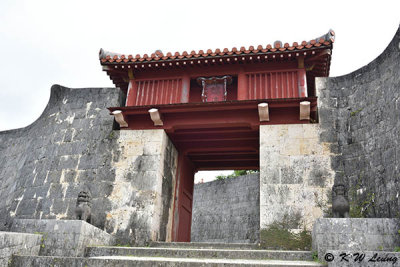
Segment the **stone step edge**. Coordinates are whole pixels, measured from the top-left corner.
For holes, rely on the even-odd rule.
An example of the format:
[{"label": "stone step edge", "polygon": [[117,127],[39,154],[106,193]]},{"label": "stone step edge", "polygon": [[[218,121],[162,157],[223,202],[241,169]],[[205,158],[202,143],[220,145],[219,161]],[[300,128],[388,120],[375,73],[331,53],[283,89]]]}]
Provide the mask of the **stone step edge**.
[{"label": "stone step edge", "polygon": [[207,264],[228,264],[227,266],[256,266],[260,265],[271,266],[310,266],[328,266],[314,261],[307,261],[275,260],[259,260],[237,259],[226,259],[204,258],[180,258],[158,257],[149,257],[127,256],[111,256],[87,257],[77,257],[43,256],[19,255],[13,255],[13,262],[17,261],[26,261],[38,259],[53,261],[59,264],[64,260],[73,260],[87,262],[95,261],[96,262],[104,260],[113,262],[114,261],[119,262],[123,261],[134,262],[163,263],[191,263],[195,266],[207,266],[203,264]]},{"label": "stone step edge", "polygon": [[[232,243],[210,242],[169,242],[157,241],[153,241],[149,243],[149,247],[187,247],[204,248],[208,247],[213,248],[224,248],[222,247],[233,249],[249,248],[250,249],[261,249],[260,244],[258,243]],[[270,246],[272,247],[267,247],[262,249],[273,250],[285,250],[282,248],[276,247]]]},{"label": "stone step edge", "polygon": [[141,247],[100,247],[87,247],[84,254],[86,257],[127,256],[150,257],[171,257],[178,258],[182,257],[193,258],[199,258],[240,259],[254,259],[261,260],[265,259],[284,260],[296,260],[305,261],[314,259],[311,251],[287,251],[265,250],[254,250],[216,249],[176,248]]},{"label": "stone step edge", "polygon": [[290,250],[275,250],[253,249],[242,249],[220,248],[196,248],[174,247],[146,247],[112,246],[105,246],[101,245],[103,246],[87,246],[86,249],[90,249],[92,248],[99,249],[103,248],[108,249],[115,249],[128,250],[132,249],[145,250],[162,250],[175,251],[173,250],[182,251],[202,251],[219,252],[217,251],[226,252],[251,252],[260,253],[264,252],[273,253],[285,253],[308,254],[312,254],[312,251]]},{"label": "stone step edge", "polygon": [[276,260],[268,259],[262,260],[240,259],[227,259],[205,258],[183,258],[161,257],[150,257],[128,256],[101,256],[97,257],[91,257],[88,259],[114,259],[133,260],[131,259],[145,261],[170,262],[174,262],[197,263],[222,263],[233,264],[231,263],[238,264],[263,264],[268,263],[275,264],[280,264],[283,266],[290,266],[291,263],[306,264],[310,266],[326,266],[324,265],[313,261],[287,260]]},{"label": "stone step edge", "polygon": [[160,242],[154,241],[149,243],[149,247],[169,246],[173,247],[178,246],[197,246],[201,247],[208,246],[217,246],[236,247],[252,247],[256,248],[259,247],[259,243],[232,243],[212,242]]}]

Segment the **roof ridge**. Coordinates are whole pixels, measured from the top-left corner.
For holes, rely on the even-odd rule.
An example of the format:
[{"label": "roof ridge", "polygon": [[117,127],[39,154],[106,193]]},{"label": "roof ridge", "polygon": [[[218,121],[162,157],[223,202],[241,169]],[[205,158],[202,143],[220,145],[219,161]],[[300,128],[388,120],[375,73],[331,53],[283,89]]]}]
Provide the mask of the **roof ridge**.
[{"label": "roof ridge", "polygon": [[126,55],[107,51],[101,48],[99,52],[99,58],[102,63],[112,62],[123,63],[132,62],[155,61],[159,60],[192,58],[205,57],[212,57],[237,54],[235,55],[257,53],[276,52],[291,51],[309,49],[314,47],[329,46],[333,44],[335,40],[335,32],[331,29],[325,34],[309,41],[303,41],[299,44],[298,42],[293,42],[291,46],[289,43],[283,43],[278,40],[273,43],[273,45],[269,44],[265,45],[252,46],[252,45],[247,48],[243,46],[238,50],[235,46],[230,50],[227,48],[219,49],[221,48],[202,50],[194,51],[193,49],[190,53],[186,51],[180,52],[170,52],[163,54],[160,49],[150,55],[146,54],[133,56],[132,54]]}]

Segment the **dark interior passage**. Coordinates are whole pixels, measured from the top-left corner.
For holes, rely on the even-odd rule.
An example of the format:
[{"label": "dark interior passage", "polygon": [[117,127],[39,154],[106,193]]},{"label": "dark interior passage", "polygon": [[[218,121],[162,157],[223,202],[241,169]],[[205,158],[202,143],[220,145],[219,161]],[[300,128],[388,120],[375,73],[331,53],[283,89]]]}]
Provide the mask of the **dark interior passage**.
[{"label": "dark interior passage", "polygon": [[[194,176],[195,172],[201,170],[221,170],[250,169],[255,170],[259,169],[259,133],[258,128],[254,128],[249,125],[225,125],[218,127],[212,127],[208,126],[182,129],[178,129],[168,132],[169,137],[176,147],[179,153],[176,192],[176,197],[174,206],[173,241],[186,242],[191,241],[192,210],[193,204]],[[235,197],[238,203],[246,199]],[[238,236],[232,235],[232,240],[239,240]],[[248,237],[247,241],[255,239]],[[247,221],[252,220],[250,215]],[[232,194],[233,198],[235,194],[233,190]],[[237,217],[234,213],[231,217]]]}]

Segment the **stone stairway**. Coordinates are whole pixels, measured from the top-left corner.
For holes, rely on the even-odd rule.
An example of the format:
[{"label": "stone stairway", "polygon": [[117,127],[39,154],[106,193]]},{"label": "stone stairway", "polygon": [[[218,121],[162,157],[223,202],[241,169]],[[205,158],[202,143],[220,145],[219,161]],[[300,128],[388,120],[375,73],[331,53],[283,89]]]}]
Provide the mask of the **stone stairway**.
[{"label": "stone stairway", "polygon": [[90,246],[86,248],[84,257],[38,256],[34,256],[14,255],[11,266],[25,267],[26,266],[65,266],[72,267],[93,266],[100,267],[123,266],[326,266],[312,260],[312,253],[309,251],[294,251],[264,250],[258,249],[257,245],[253,244],[234,244],[212,243],[172,243],[154,242],[148,247],[94,246]]}]

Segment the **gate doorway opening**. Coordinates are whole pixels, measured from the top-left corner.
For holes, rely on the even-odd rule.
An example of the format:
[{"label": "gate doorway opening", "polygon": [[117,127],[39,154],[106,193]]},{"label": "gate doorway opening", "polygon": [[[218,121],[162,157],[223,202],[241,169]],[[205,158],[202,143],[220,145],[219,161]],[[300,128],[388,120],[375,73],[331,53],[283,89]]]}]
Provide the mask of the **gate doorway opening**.
[{"label": "gate doorway opening", "polygon": [[[157,109],[152,109],[148,106],[109,108],[113,112],[121,111],[124,119],[126,120],[130,130],[151,129],[163,129],[177,150],[177,164],[175,186],[172,190],[173,202],[171,211],[168,216],[168,241],[190,242],[193,198],[194,175],[197,171],[206,170],[259,170],[259,151],[261,145],[259,136],[260,125],[291,124],[310,123],[310,120],[300,120],[299,115],[301,110],[299,106],[302,99],[286,99],[284,100],[268,101],[268,105],[263,105],[259,111],[259,101],[254,100],[217,102],[213,103],[195,103],[167,105],[159,105]],[[263,117],[262,110],[268,106],[269,121],[260,121]],[[313,101],[311,110],[316,107],[316,99],[306,98]]]},{"label": "gate doorway opening", "polygon": [[168,136],[174,144],[178,151],[178,162],[177,181],[175,191],[173,224],[172,231],[172,241],[181,242],[191,242],[191,230],[193,199],[194,176],[197,171],[208,170],[259,170],[259,132],[258,128],[243,124],[241,125],[229,125],[199,128],[199,126],[190,129],[186,128],[176,129],[172,132],[167,132]]},{"label": "gate doorway opening", "polygon": [[[260,200],[259,196],[260,188],[259,172],[251,170],[237,170],[233,171],[219,171],[215,172],[203,171],[196,172],[193,197],[191,236],[191,242],[234,243],[254,243],[259,241],[260,217]],[[209,178],[206,174],[212,173]]]}]

